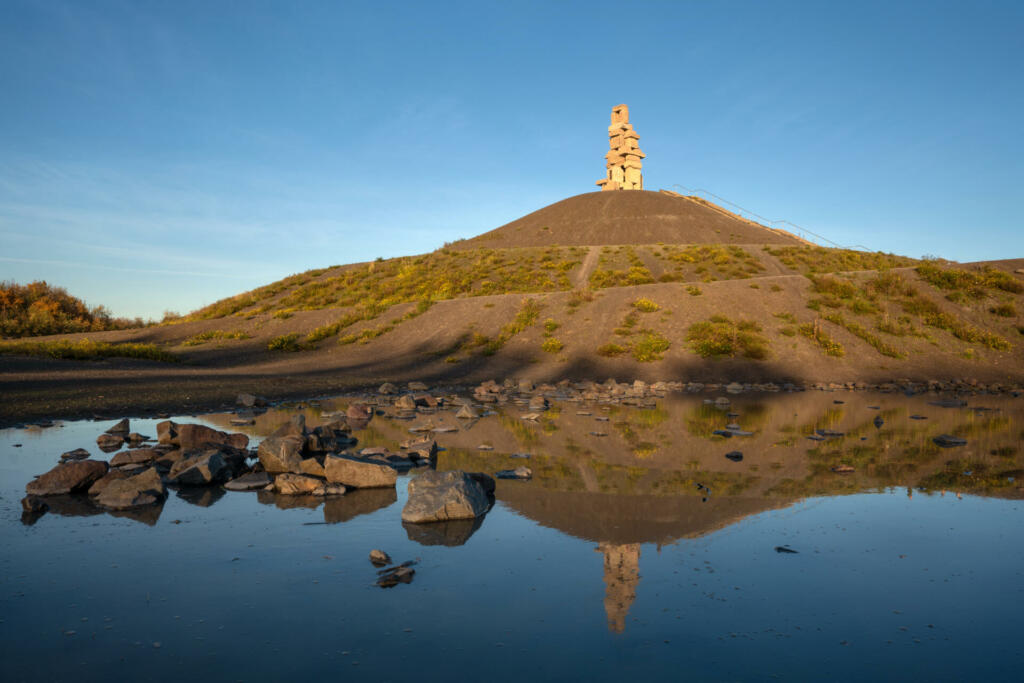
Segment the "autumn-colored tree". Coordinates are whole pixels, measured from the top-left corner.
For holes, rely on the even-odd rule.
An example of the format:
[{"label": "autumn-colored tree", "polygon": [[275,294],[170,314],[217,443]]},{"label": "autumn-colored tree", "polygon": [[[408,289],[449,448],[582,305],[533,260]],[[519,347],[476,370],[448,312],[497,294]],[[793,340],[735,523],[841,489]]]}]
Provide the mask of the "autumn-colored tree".
[{"label": "autumn-colored tree", "polygon": [[144,325],[142,319],[115,319],[105,307],[99,306],[91,309],[81,300],[69,294],[64,288],[52,286],[44,281],[36,281],[25,285],[9,282],[0,282],[0,336],[8,338],[129,328]]}]

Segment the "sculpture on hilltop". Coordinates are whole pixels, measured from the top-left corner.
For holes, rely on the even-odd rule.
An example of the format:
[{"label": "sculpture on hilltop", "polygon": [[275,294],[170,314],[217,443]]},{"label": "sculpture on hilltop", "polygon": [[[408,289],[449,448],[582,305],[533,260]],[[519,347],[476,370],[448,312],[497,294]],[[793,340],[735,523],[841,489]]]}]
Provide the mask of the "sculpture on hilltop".
[{"label": "sculpture on hilltop", "polygon": [[606,155],[607,176],[596,183],[602,191],[619,190],[643,190],[642,160],[645,156],[638,146],[638,135],[629,122],[628,105],[622,104],[612,108],[611,123],[608,129],[610,150]]}]

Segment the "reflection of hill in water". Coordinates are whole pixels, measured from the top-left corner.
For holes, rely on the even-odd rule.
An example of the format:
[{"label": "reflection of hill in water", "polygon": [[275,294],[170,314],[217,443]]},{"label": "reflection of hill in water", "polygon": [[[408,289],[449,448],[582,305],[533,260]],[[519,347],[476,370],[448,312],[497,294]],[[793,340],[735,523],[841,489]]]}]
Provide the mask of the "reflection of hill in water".
[{"label": "reflection of hill in water", "polygon": [[733,524],[750,515],[787,506],[796,501],[792,499],[762,498],[710,497],[705,503],[699,496],[658,496],[548,490],[528,482],[501,482],[497,491],[497,499],[516,512],[543,525],[582,539],[611,544],[650,543],[664,544],[680,538],[694,538]]}]

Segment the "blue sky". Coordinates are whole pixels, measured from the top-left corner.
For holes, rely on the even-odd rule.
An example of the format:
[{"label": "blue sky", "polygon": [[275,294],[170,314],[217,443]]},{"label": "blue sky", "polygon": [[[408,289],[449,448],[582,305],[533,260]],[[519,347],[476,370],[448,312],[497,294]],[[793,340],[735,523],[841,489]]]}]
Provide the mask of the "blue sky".
[{"label": "blue sky", "polygon": [[768,218],[790,220],[836,242],[915,256],[933,254],[960,261],[1024,256],[1020,200],[1024,195],[1024,3],[1018,2],[514,2],[146,2],[1,0],[0,16],[0,280],[44,279],[121,315],[159,316],[165,309],[184,311],[308,268],[429,251],[448,241],[477,234],[568,196],[591,191],[602,174],[610,108],[625,101],[645,152],[646,188],[703,188]]}]

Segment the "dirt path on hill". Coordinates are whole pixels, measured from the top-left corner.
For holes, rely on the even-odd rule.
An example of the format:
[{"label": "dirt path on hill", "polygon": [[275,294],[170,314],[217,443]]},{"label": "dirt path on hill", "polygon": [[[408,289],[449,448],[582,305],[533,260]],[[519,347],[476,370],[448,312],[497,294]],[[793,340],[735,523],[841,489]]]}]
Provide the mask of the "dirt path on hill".
[{"label": "dirt path on hill", "polygon": [[591,246],[574,280],[574,286],[577,288],[583,288],[587,286],[590,276],[594,270],[598,262],[601,247],[595,246]]}]

